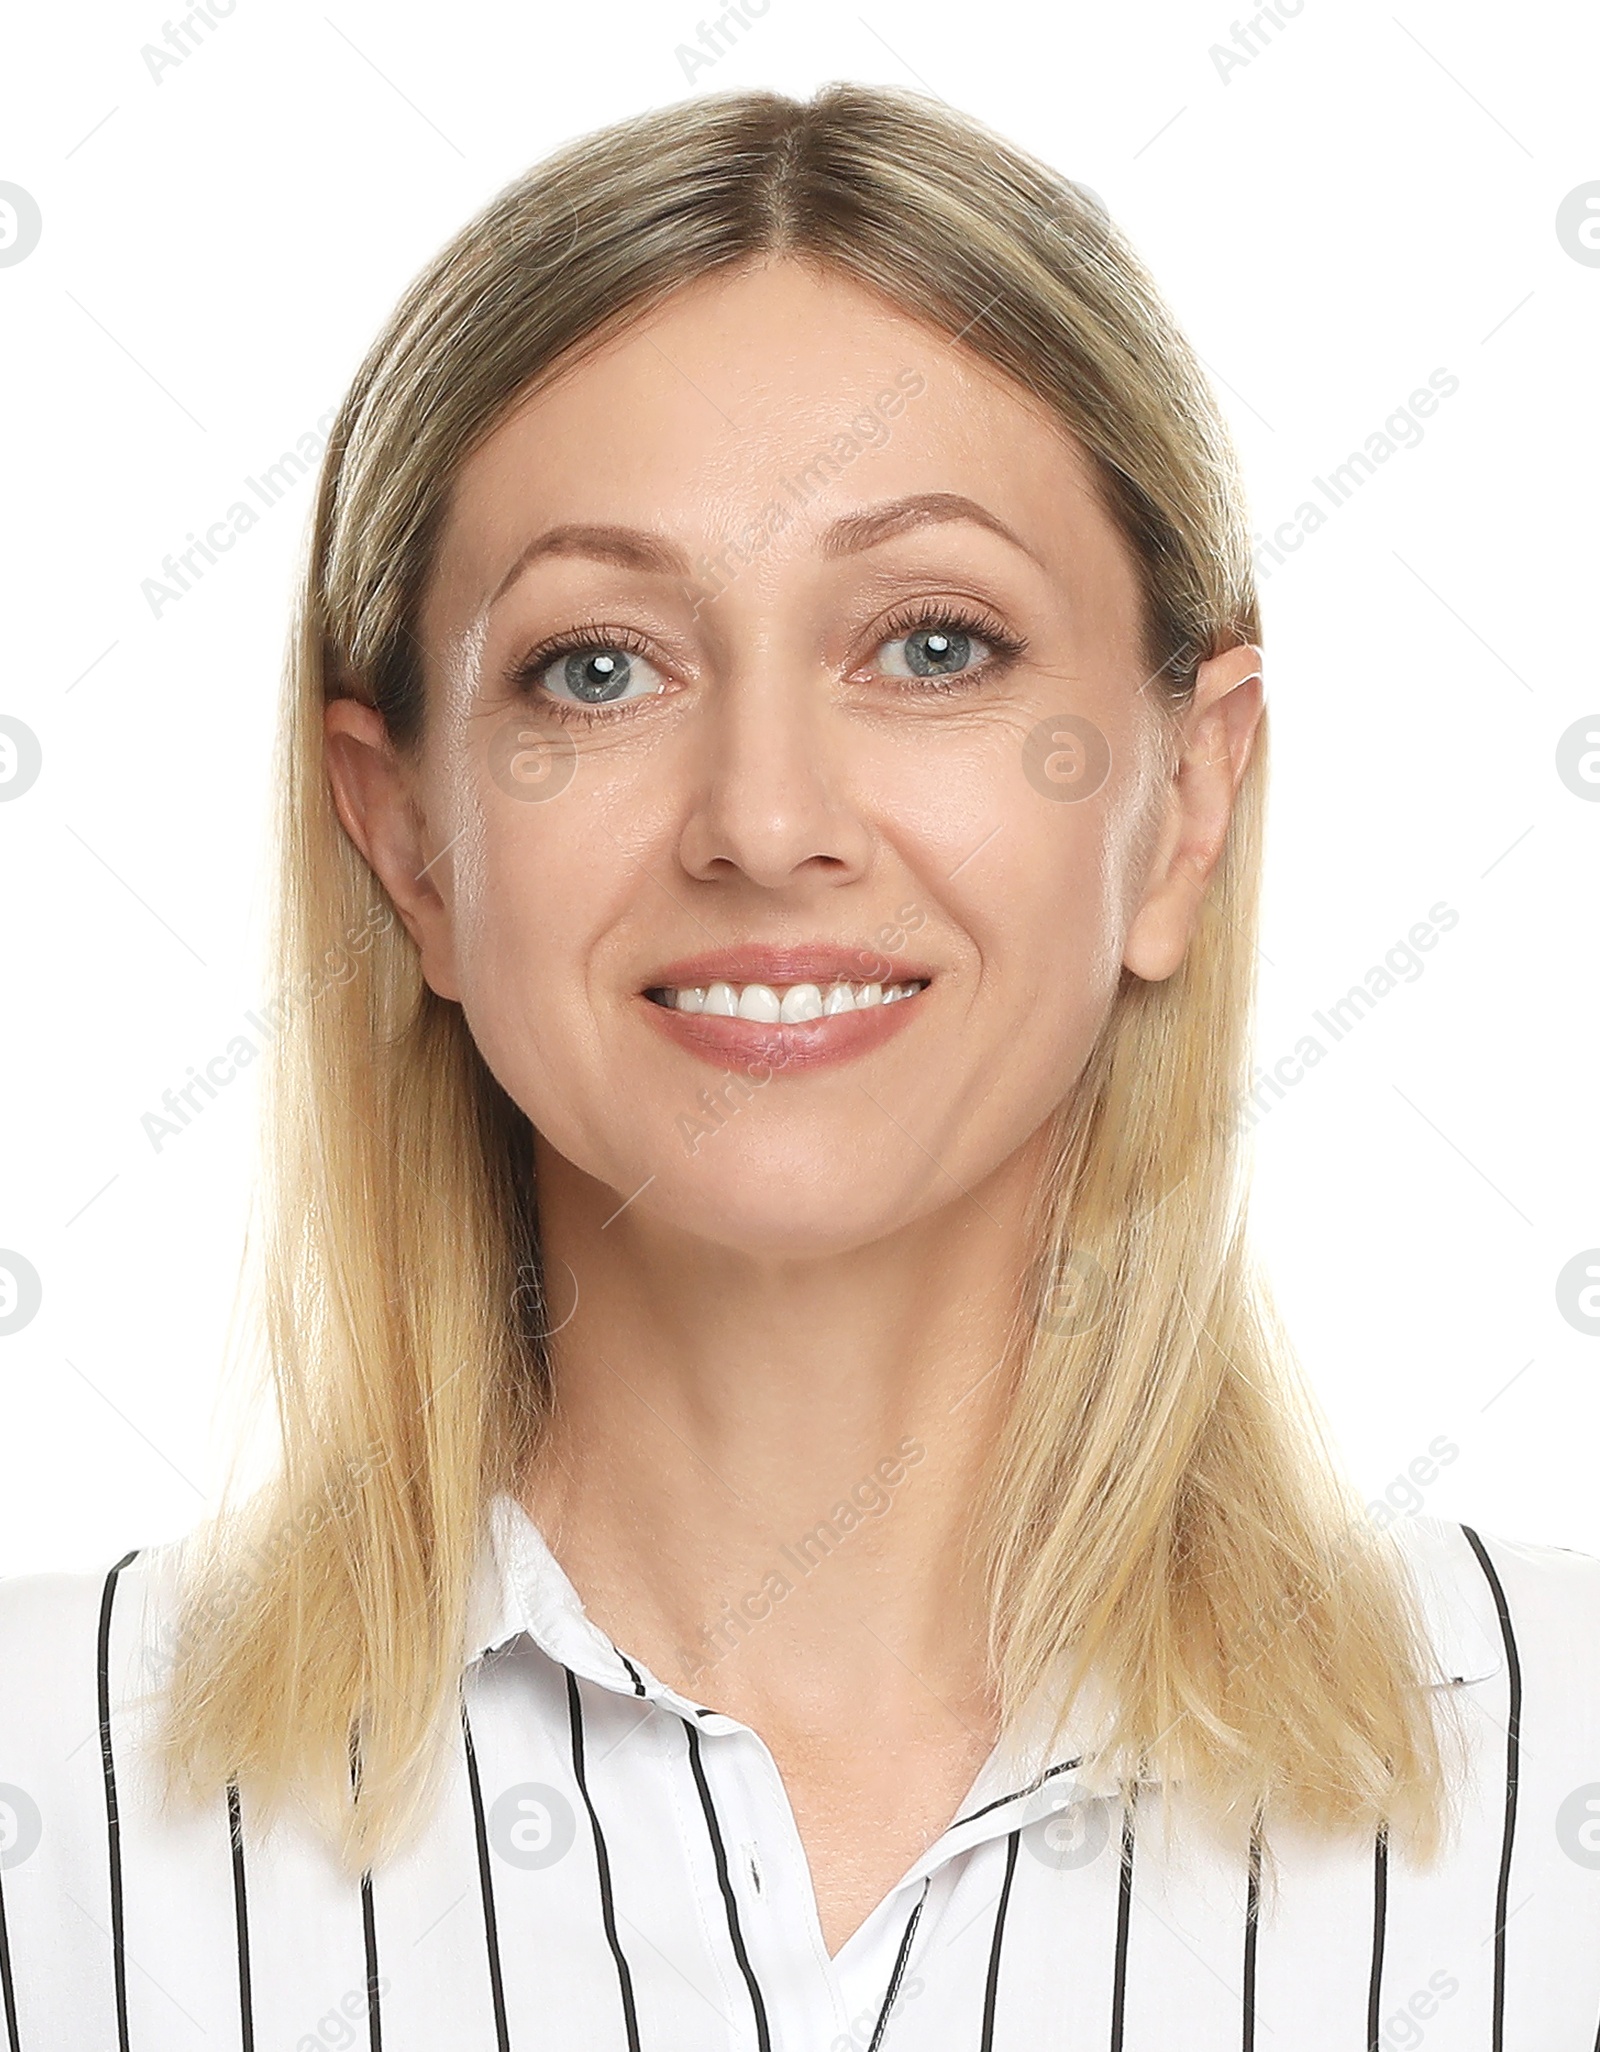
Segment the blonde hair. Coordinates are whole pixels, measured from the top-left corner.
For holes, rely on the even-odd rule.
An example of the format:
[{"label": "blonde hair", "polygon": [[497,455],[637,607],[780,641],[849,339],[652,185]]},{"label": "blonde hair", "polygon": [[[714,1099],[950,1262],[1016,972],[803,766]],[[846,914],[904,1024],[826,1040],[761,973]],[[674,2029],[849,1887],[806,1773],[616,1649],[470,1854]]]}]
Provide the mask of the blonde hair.
[{"label": "blonde hair", "polygon": [[[538,1445],[548,1388],[529,1123],[489,1075],[458,1009],[425,987],[415,948],[336,818],[322,756],[324,702],[348,694],[377,706],[401,747],[418,747],[427,717],[415,624],[453,477],[520,396],[674,292],[718,268],[788,254],[850,276],[1025,385],[1083,446],[1140,574],[1156,703],[1181,712],[1199,660],[1260,634],[1241,493],[1226,433],[1199,367],[1142,265],[1091,196],[974,123],[919,95],[841,83],[803,103],[766,91],[711,96],[625,121],[569,145],[495,199],[414,282],[357,375],[328,441],[300,605],[282,745],[279,966],[291,992],[269,1084],[262,1318],[283,1445],[276,1476],[193,1534],[165,1731],[169,1789],[199,1796],[237,1778],[271,1811],[293,1789],[320,1815],[352,1868],[398,1847],[424,1814],[455,1708],[471,1583],[492,1492],[513,1486]],[[1044,1688],[1093,1677],[1110,1707],[1099,1758],[1126,1783],[1152,1770],[1182,1776],[1220,1819],[1282,1806],[1330,1829],[1385,1824],[1432,1846],[1445,1787],[1409,1587],[1335,1478],[1248,1260],[1237,1112],[1247,1081],[1266,753],[1264,718],[1186,963],[1166,982],[1124,981],[1079,1088],[1057,1116],[1009,1417],[970,1536],[991,1599],[993,1667],[1008,1720]],[[359,1727],[361,1776],[352,1796],[349,1745]]]}]

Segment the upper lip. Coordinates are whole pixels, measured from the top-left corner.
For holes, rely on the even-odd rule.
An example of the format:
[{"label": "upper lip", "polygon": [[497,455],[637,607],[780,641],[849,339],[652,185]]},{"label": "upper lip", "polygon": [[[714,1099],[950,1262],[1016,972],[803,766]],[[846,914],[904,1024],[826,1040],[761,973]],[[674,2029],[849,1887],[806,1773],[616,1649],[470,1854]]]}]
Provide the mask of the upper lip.
[{"label": "upper lip", "polygon": [[931,981],[932,967],[871,942],[857,944],[815,943],[778,946],[752,943],[676,959],[650,974],[641,988],[693,989],[719,983],[777,985]]}]

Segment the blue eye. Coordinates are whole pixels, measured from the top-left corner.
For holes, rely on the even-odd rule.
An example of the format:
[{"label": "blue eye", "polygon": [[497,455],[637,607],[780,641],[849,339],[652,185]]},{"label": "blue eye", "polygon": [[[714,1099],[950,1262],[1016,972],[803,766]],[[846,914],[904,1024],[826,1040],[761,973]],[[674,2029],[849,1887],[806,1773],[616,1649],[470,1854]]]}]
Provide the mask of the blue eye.
[{"label": "blue eye", "polygon": [[933,684],[943,678],[972,679],[992,672],[1021,655],[1026,644],[978,620],[963,620],[957,615],[921,614],[921,618],[894,620],[889,625],[902,630],[876,647],[873,662],[882,677],[923,677]]},{"label": "blue eye", "polygon": [[[972,661],[972,636],[953,626],[924,626],[884,644],[884,648],[904,648],[903,669],[896,669],[891,660],[884,664],[884,672],[891,677],[954,677]],[[987,652],[987,644],[978,641],[978,646]]]},{"label": "blue eye", "polygon": [[554,701],[586,706],[605,705],[657,694],[662,688],[661,680],[645,659],[615,645],[572,648],[558,652],[537,670],[538,684]]}]

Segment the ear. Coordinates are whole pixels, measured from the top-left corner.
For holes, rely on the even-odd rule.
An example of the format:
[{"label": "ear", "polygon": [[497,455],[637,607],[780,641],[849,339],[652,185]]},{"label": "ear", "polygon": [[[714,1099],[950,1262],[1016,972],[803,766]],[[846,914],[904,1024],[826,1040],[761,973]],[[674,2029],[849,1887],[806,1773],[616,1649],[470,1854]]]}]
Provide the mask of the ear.
[{"label": "ear", "polygon": [[1155,845],[1147,867],[1144,894],[1126,934],[1123,961],[1134,973],[1150,981],[1163,981],[1180,967],[1192,937],[1207,884],[1223,849],[1234,799],[1248,763],[1263,706],[1262,653],[1258,647],[1242,644],[1200,663],[1191,702],[1183,717],[1179,756],[1168,787]]},{"label": "ear", "polygon": [[331,701],[325,709],[325,758],[335,805],[345,831],[383,885],[420,952],[423,977],[438,996],[459,1001],[460,993],[455,973],[451,911],[435,881],[433,863],[441,849],[429,854],[427,823],[416,789],[415,773],[390,740],[380,712],[356,700],[343,698]]}]

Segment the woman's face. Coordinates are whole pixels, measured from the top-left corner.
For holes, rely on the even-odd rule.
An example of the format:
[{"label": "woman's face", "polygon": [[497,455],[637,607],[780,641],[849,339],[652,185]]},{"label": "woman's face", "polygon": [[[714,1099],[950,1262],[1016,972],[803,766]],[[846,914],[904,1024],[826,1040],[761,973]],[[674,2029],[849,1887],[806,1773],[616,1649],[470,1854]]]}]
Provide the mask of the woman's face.
[{"label": "woman's face", "polygon": [[428,731],[414,764],[393,756],[374,713],[348,700],[329,709],[332,771],[344,818],[406,917],[432,989],[459,1003],[488,1065],[551,1150],[599,1185],[596,1201],[753,1254],[818,1253],[869,1243],[935,1208],[981,1194],[1072,1092],[1126,964],[1157,979],[1179,964],[1260,704],[1253,649],[1203,665],[1183,775],[1170,774],[1131,556],[1095,495],[1086,459],[1030,395],[853,283],[787,259],[695,284],[522,405],[466,463],[455,489],[423,615]]}]

